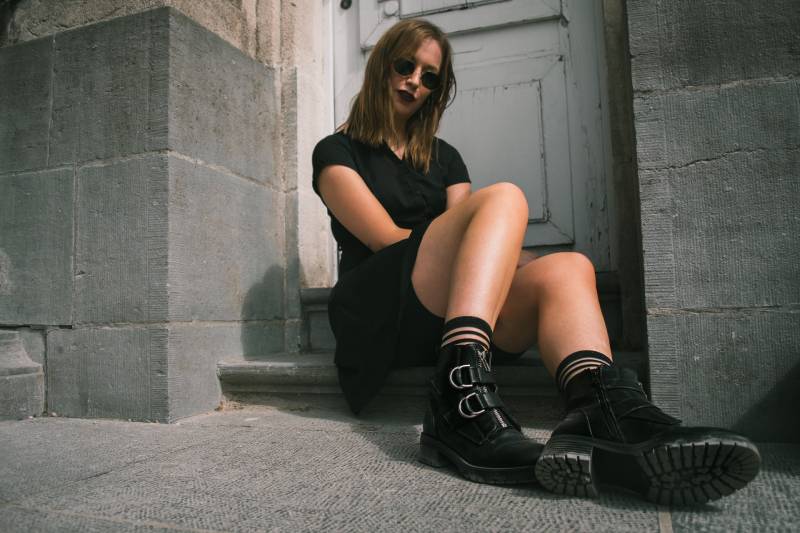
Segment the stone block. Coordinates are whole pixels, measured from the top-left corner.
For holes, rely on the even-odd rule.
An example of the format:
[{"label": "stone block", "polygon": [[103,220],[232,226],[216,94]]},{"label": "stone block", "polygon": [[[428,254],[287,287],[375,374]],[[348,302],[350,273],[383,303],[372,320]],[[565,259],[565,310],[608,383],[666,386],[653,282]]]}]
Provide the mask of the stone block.
[{"label": "stone block", "polygon": [[40,416],[44,410],[44,377],[41,367],[38,371],[24,374],[8,375],[0,375],[0,420],[7,419],[19,420],[31,416]]},{"label": "stone block", "polygon": [[[800,313],[793,309],[735,310],[711,313],[697,313],[677,311],[669,315],[651,316],[648,320],[649,331],[672,332],[672,337],[663,339],[655,345],[651,342],[650,359],[653,400],[690,424],[732,428],[756,440],[800,442],[800,427],[797,423],[796,407],[800,401]],[[667,371],[654,376],[653,368]]]},{"label": "stone block", "polygon": [[78,9],[73,1],[55,0],[38,0],[18,4],[13,11],[13,18],[6,36],[8,42],[27,41],[35,37],[55,34],[70,29],[97,23],[167,5],[176,8],[252,56],[257,52],[262,61],[276,63],[280,60],[280,50],[276,50],[281,42],[280,29],[275,27],[280,20],[280,1],[261,2],[256,13],[256,3],[252,0],[132,0],[96,0],[80,3]]},{"label": "stone block", "polygon": [[167,121],[169,50],[169,9],[158,9],[64,32],[55,36],[52,122],[50,154],[50,164],[89,161],[167,148]]},{"label": "stone block", "polygon": [[52,54],[52,39],[40,39],[27,43],[0,49],[0,125],[0,173],[35,169],[47,167],[51,96]]},{"label": "stone block", "polygon": [[672,218],[674,249],[676,260],[676,300],[679,308],[718,307],[755,307],[800,304],[800,249],[797,237],[800,232],[800,214],[797,209],[800,199],[800,149],[787,151],[767,151],[735,153],[720,159],[687,166],[670,172],[670,187],[673,202],[676,208]]},{"label": "stone block", "polygon": [[171,320],[262,320],[282,317],[284,306],[284,232],[282,194],[267,186],[175,157],[170,157],[169,303]]},{"label": "stone block", "polygon": [[216,364],[223,360],[234,361],[262,357],[283,351],[283,320],[219,323],[172,323],[164,325],[62,329],[48,332],[48,359],[47,363],[48,409],[63,416],[96,418],[114,418],[167,422],[215,408],[221,399]]},{"label": "stone block", "polygon": [[673,168],[739,151],[794,149],[800,144],[800,80],[777,81],[767,85],[734,85],[713,90],[683,91],[665,94],[656,93],[636,98],[634,104],[637,133],[638,162],[640,168]]},{"label": "stone block", "polygon": [[221,397],[220,383],[217,374],[217,364],[221,361],[239,361],[243,359],[255,359],[283,351],[283,321],[254,321],[250,322],[215,323],[174,323],[169,326],[169,364],[168,368],[169,412],[169,422],[218,407]]},{"label": "stone block", "polygon": [[327,308],[310,310],[307,314],[310,351],[319,352],[328,351],[332,352],[335,350],[336,342],[330,325]]},{"label": "stone block", "polygon": [[19,332],[12,330],[0,330],[0,419],[18,419],[41,414],[44,409],[44,383],[42,366],[31,360],[24,348]]},{"label": "stone block", "polygon": [[0,176],[0,323],[13,325],[28,324],[58,325],[71,323],[72,315],[73,210],[73,169],[67,168]]},{"label": "stone block", "polygon": [[166,156],[153,154],[103,165],[82,167],[78,170],[76,209],[76,243],[75,316],[76,323],[108,323],[157,321],[166,319],[167,315],[168,205],[168,162]]},{"label": "stone block", "polygon": [[41,365],[45,366],[45,358],[46,348],[45,339],[46,333],[44,329],[21,328],[16,328],[22,342],[24,349],[32,361]]},{"label": "stone block", "polygon": [[167,391],[167,355],[168,333],[164,327],[144,327],[59,329],[48,332],[47,386],[48,390],[48,410],[63,416],[97,418],[114,418],[164,422],[168,419]]},{"label": "stone block", "polygon": [[651,171],[641,170],[640,174],[641,230],[644,276],[645,301],[648,308],[675,307],[676,267],[673,233],[673,216],[675,209],[667,170]]},{"label": "stone block", "polygon": [[646,0],[627,3],[629,35],[634,89],[639,91],[723,83],[749,79],[789,77],[800,73],[800,14],[795,0],[776,0],[766,5],[758,0],[731,2],[716,0],[700,2],[685,0],[667,2]]},{"label": "stone block", "polygon": [[208,163],[226,168],[237,174],[263,182],[278,180],[273,164],[273,146],[278,136],[275,118],[277,114],[277,90],[273,70],[250,58],[217,36],[176,11],[170,11],[169,139],[169,147],[173,150]]}]

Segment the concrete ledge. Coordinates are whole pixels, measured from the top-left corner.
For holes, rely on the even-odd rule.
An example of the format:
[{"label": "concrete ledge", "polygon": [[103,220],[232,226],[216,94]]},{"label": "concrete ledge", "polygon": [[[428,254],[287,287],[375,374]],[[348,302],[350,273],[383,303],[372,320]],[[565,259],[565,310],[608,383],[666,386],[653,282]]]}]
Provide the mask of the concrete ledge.
[{"label": "concrete ledge", "polygon": [[[268,361],[219,362],[217,371],[224,393],[249,393],[340,394],[337,370],[333,362],[333,353],[318,353],[297,355],[283,354]],[[504,396],[515,396],[557,397],[557,390],[553,381],[535,353],[530,351],[513,364],[495,365],[493,371]],[[383,390],[385,395],[399,395],[422,396],[426,394],[427,381],[433,372],[433,366],[400,368],[391,373]],[[642,376],[643,354],[636,352],[624,352],[614,355],[620,364],[634,368]]]}]

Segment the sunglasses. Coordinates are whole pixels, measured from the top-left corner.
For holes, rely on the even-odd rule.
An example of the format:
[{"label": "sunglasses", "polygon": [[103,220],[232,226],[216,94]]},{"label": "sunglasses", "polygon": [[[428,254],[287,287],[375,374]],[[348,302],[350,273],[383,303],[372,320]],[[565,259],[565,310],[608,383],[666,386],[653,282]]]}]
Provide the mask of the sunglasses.
[{"label": "sunglasses", "polygon": [[[412,75],[416,68],[416,64],[413,60],[401,58],[394,61],[392,65],[395,72],[401,76],[408,76]],[[437,73],[430,71],[424,71],[421,76],[421,82],[423,86],[430,90],[434,90],[438,88],[440,84],[440,77]]]}]

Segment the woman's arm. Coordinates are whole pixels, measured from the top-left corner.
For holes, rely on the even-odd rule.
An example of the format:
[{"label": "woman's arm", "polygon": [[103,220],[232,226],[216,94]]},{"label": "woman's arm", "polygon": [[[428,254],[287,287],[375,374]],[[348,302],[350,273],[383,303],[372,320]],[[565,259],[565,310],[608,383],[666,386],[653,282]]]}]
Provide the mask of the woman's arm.
[{"label": "woman's arm", "polygon": [[356,171],[343,165],[329,165],[323,169],[318,178],[319,189],[324,203],[342,225],[371,250],[375,252],[398,241],[409,237],[411,230],[398,227],[386,210],[370,190]]},{"label": "woman's arm", "polygon": [[459,183],[451,185],[446,188],[447,199],[446,204],[446,209],[449,209],[455,205],[468,198],[471,193],[471,184],[467,182],[465,183]]}]

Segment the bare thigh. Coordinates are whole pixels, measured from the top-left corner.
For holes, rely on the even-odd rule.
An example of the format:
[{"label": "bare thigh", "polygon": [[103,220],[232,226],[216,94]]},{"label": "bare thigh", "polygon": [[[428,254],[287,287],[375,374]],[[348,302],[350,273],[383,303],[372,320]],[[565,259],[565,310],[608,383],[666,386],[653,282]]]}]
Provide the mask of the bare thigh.
[{"label": "bare thigh", "polygon": [[[460,248],[463,237],[476,211],[490,196],[507,198],[511,201],[519,201],[521,192],[514,184],[498,183],[475,192],[467,199],[449,209],[431,222],[421,241],[412,275],[412,285],[421,303],[435,315],[442,317],[446,315],[449,297],[451,277],[455,259]],[[525,196],[521,196],[523,203]]]},{"label": "bare thigh", "polygon": [[540,257],[526,264],[515,272],[509,292],[498,317],[494,332],[494,341],[497,346],[511,352],[523,352],[537,343],[542,321],[549,321],[549,330],[553,330],[553,326],[564,325],[570,330],[563,340],[545,339],[545,349],[573,341],[597,348],[594,336],[603,337],[599,345],[605,346],[608,342],[596,292],[596,284],[593,265],[583,254],[572,252],[561,252]]}]

